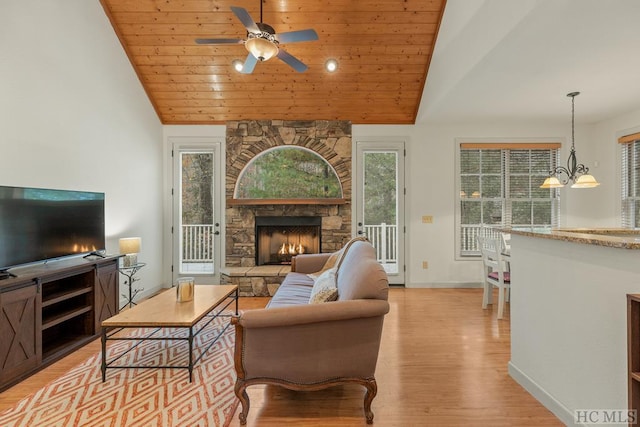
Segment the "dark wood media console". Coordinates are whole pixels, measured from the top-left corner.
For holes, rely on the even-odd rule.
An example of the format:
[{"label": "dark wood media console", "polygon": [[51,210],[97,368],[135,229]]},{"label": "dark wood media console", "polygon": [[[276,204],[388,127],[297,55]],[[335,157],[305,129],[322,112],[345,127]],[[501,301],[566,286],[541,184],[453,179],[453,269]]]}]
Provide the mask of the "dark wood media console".
[{"label": "dark wood media console", "polygon": [[118,295],[119,289],[118,256],[94,259],[76,258],[51,262],[12,270],[16,277],[0,281],[0,392],[94,339],[100,336],[102,321],[118,313]]}]

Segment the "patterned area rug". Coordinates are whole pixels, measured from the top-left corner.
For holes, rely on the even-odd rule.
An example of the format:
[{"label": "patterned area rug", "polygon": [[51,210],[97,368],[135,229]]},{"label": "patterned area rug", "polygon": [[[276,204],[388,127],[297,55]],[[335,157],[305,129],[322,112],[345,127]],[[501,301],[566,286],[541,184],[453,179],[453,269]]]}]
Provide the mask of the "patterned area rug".
[{"label": "patterned area rug", "polygon": [[[233,350],[234,338],[233,329],[230,325],[216,343],[209,349],[195,366],[193,373],[193,382],[189,383],[187,369],[108,369],[104,384],[101,377],[101,353],[96,354],[60,378],[18,403],[15,407],[0,414],[0,426],[48,427],[87,426],[95,427],[148,426],[166,427],[189,426],[228,426],[239,403],[233,391],[236,375],[233,366]],[[141,365],[187,365],[188,342],[176,340],[145,341],[118,361],[118,365],[134,364]],[[229,317],[222,317],[212,322],[196,337],[194,359],[229,321]],[[134,341],[112,341],[107,344],[108,361],[134,345]],[[165,337],[185,336],[185,330],[166,329],[158,333]],[[130,329],[126,335],[143,336],[149,333],[152,329]]]}]

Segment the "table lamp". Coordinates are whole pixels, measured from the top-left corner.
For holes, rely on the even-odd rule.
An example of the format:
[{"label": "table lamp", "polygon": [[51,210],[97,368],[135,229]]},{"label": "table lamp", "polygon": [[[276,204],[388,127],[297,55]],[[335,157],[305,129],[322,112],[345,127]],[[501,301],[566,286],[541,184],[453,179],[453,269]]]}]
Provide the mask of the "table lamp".
[{"label": "table lamp", "polygon": [[119,253],[124,254],[123,261],[123,267],[129,267],[134,266],[137,262],[137,255],[140,251],[141,245],[141,237],[129,237],[119,239]]}]

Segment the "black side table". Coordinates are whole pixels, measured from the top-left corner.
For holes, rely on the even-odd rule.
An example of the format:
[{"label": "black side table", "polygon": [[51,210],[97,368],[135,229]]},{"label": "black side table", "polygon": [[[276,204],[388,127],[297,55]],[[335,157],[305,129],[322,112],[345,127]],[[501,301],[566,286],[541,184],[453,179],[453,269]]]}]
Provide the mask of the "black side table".
[{"label": "black side table", "polygon": [[128,294],[122,294],[123,298],[127,298],[127,302],[121,307],[121,310],[128,306],[131,307],[136,304],[133,300],[138,293],[145,289],[142,288],[133,289],[133,283],[141,279],[134,277],[139,270],[147,264],[145,263],[137,263],[133,265],[125,267],[119,267],[118,269],[120,273],[127,277],[127,280],[124,281],[124,285],[128,286]]}]

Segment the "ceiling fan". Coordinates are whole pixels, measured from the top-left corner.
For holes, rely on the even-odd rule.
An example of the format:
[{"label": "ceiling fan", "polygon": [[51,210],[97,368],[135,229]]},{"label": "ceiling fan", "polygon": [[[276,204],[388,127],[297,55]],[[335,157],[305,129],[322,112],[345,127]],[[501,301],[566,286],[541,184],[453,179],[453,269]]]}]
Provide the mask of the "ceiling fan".
[{"label": "ceiling fan", "polygon": [[248,74],[252,73],[258,60],[261,62],[266,61],[275,56],[293,68],[298,72],[302,72],[306,71],[308,67],[302,62],[290,54],[280,47],[280,43],[289,43],[307,41],[318,40],[318,36],[314,29],[310,29],[287,32],[276,34],[275,30],[269,25],[262,22],[262,0],[260,0],[260,22],[256,23],[245,9],[240,7],[231,7],[232,11],[245,27],[247,30],[247,39],[195,39],[196,44],[244,44],[249,53],[242,68],[241,73]]}]

